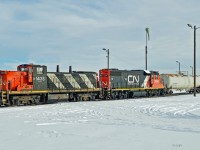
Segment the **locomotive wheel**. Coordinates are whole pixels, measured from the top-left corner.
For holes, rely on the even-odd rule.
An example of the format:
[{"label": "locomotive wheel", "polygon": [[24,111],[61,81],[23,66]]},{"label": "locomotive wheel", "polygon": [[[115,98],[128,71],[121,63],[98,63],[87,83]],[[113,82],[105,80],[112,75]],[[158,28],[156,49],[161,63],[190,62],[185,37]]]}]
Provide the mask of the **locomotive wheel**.
[{"label": "locomotive wheel", "polygon": [[153,96],[158,96],[158,91],[156,89],[153,93]]},{"label": "locomotive wheel", "polygon": [[76,99],[77,102],[81,101],[81,97],[79,96],[77,96]]},{"label": "locomotive wheel", "polygon": [[116,99],[116,94],[114,93],[111,94],[111,99],[115,99],[114,100]]},{"label": "locomotive wheel", "polygon": [[146,91],[146,97],[149,97],[149,91]]},{"label": "locomotive wheel", "polygon": [[33,100],[35,101],[33,103],[37,105],[38,104],[40,104],[40,99],[38,98]]},{"label": "locomotive wheel", "polygon": [[95,101],[95,96],[94,95],[90,95],[92,96],[88,97],[89,101]]},{"label": "locomotive wheel", "polygon": [[73,102],[77,102],[78,101],[77,97],[73,97]]},{"label": "locomotive wheel", "polygon": [[133,92],[129,92],[128,95],[129,98],[134,98],[134,93]]},{"label": "locomotive wheel", "polygon": [[95,102],[96,100],[96,96],[92,96],[92,98]]},{"label": "locomotive wheel", "polygon": [[14,99],[11,101],[11,105],[15,106],[18,105],[18,99]]},{"label": "locomotive wheel", "polygon": [[165,95],[166,94],[164,90],[161,90],[160,93],[160,95]]},{"label": "locomotive wheel", "polygon": [[32,103],[32,100],[28,100],[27,104],[30,105],[32,105],[33,101]]},{"label": "locomotive wheel", "polygon": [[146,93],[147,97],[152,97],[153,95],[152,91],[147,91],[147,95]]},{"label": "locomotive wheel", "polygon": [[18,106],[22,105],[22,101],[21,100],[17,100],[17,106]]},{"label": "locomotive wheel", "polygon": [[118,93],[118,99],[123,99],[123,97],[122,93]]},{"label": "locomotive wheel", "polygon": [[125,94],[124,95],[124,99],[127,99],[128,97],[127,93]]},{"label": "locomotive wheel", "polygon": [[90,97],[86,98],[89,100],[87,101],[92,101],[92,98]]}]

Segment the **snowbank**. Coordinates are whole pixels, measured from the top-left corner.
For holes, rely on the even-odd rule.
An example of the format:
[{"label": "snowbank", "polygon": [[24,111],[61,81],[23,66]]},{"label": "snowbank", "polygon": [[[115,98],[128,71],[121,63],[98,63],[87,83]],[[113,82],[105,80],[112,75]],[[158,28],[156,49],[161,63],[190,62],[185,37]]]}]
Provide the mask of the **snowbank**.
[{"label": "snowbank", "polygon": [[200,136],[200,96],[194,97],[190,94],[185,96],[168,97],[158,98],[122,100],[109,101],[87,102],[61,103],[48,105],[0,108],[0,140],[1,150],[84,150],[165,150],[199,150],[200,146],[199,142]]}]

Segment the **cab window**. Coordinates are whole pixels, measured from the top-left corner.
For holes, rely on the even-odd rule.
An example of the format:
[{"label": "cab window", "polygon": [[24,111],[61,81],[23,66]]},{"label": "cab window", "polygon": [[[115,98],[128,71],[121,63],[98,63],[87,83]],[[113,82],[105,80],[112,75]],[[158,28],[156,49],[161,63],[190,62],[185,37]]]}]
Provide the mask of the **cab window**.
[{"label": "cab window", "polygon": [[43,68],[41,67],[37,67],[37,74],[43,74]]}]

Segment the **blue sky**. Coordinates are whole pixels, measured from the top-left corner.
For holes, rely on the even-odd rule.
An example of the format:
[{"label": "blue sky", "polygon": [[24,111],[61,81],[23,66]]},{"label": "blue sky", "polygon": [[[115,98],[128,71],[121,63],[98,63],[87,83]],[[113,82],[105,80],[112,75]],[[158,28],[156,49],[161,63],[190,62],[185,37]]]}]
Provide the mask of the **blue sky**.
[{"label": "blue sky", "polygon": [[[148,70],[156,70],[162,73],[174,73],[179,70],[176,61],[180,61],[182,71],[187,71],[191,72],[190,66],[193,66],[193,30],[186,25],[189,23],[193,25],[200,26],[200,19],[199,15],[200,11],[200,1],[196,0],[109,0],[15,0],[0,0],[0,49],[1,53],[0,62],[0,69],[15,70],[18,64],[27,63],[32,63],[36,64],[47,65],[49,71],[55,71],[57,63],[62,71],[68,71],[68,66],[72,64],[73,70],[78,70],[97,71],[102,68],[105,68],[107,64],[106,57],[106,52],[102,48],[110,49],[110,67],[122,69],[145,69],[145,28],[150,27],[150,41],[148,41]],[[197,43],[197,73],[200,74],[200,28],[196,33]]]}]

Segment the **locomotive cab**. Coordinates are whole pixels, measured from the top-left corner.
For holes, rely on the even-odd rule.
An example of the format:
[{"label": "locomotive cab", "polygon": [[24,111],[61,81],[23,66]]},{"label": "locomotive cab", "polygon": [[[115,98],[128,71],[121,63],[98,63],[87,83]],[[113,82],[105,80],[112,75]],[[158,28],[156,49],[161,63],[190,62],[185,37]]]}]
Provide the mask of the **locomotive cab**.
[{"label": "locomotive cab", "polygon": [[0,98],[0,105],[6,105],[6,106],[10,105],[14,105],[29,104],[36,103],[36,104],[41,102],[44,103],[47,101],[47,93],[45,96],[45,90],[47,90],[47,68],[48,67],[44,66],[29,64],[22,64],[17,67],[17,71],[0,71],[0,89],[1,93]]},{"label": "locomotive cab", "polygon": [[21,64],[23,65],[19,65],[17,68],[18,71],[24,72],[28,73],[26,74],[26,78],[27,80],[26,81],[28,85],[32,85],[32,90],[46,90],[47,88],[47,67],[45,66],[29,64]]},{"label": "locomotive cab", "polygon": [[1,70],[0,73],[0,90],[3,91],[15,91],[32,90],[46,90],[47,88],[47,68],[48,67],[44,66],[29,64],[22,64],[17,67],[17,71],[5,71]]}]

